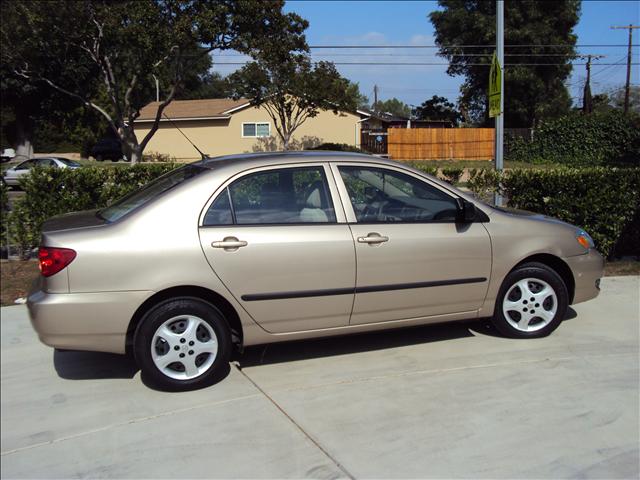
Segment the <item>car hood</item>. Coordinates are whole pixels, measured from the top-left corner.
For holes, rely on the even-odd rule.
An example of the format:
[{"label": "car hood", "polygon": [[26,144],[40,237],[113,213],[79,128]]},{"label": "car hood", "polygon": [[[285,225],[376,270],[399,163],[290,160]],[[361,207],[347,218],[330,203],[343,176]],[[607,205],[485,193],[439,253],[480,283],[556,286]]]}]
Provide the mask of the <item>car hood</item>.
[{"label": "car hood", "polygon": [[568,226],[576,228],[575,226],[563,221],[556,218],[533,212],[525,210],[523,210],[507,207],[502,207],[492,206],[491,208],[496,210],[504,214],[509,215],[521,217],[525,217],[532,220]]},{"label": "car hood", "polygon": [[98,209],[84,211],[74,212],[55,216],[45,221],[42,227],[42,232],[48,232],[81,228],[98,226],[106,224],[106,220],[98,216]]}]

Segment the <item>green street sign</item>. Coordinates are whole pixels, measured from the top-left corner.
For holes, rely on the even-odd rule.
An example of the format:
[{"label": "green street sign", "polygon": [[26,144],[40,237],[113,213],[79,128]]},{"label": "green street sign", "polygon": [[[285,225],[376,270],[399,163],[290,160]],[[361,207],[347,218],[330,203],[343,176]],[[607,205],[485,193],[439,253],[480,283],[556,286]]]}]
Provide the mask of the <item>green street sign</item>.
[{"label": "green street sign", "polygon": [[502,70],[495,52],[494,51],[489,78],[489,117],[495,117],[502,113],[500,109],[501,89]]}]

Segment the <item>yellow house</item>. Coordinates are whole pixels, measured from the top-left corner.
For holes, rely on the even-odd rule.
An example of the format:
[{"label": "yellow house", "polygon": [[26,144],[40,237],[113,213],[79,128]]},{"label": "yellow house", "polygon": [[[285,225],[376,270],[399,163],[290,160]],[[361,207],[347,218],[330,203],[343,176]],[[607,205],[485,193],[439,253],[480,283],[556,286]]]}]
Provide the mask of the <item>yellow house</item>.
[{"label": "yellow house", "polygon": [[[185,136],[207,155],[213,156],[258,151],[263,149],[269,138],[278,138],[272,120],[264,108],[252,106],[248,99],[202,99],[174,101],[168,105],[160,121],[158,129],[145,149],[145,153],[154,152],[170,155],[180,161],[189,161],[199,159],[199,155]],[[296,144],[339,143],[357,146],[360,142],[360,121],[370,116],[365,112],[340,112],[336,115],[331,111],[321,110],[317,116],[306,120],[294,133],[293,140]],[[143,108],[139,117],[135,122],[136,137],[141,140],[150,130],[157,111],[158,102],[152,102]]]}]

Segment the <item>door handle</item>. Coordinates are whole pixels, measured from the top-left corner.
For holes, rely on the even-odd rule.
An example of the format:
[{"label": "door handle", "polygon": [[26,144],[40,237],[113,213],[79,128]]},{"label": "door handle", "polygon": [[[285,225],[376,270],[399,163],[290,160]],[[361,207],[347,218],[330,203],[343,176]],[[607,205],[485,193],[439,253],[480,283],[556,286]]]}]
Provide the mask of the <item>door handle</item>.
[{"label": "door handle", "polygon": [[357,240],[360,243],[374,244],[378,244],[386,242],[390,239],[386,236],[382,236],[376,232],[372,232],[367,234],[367,236],[363,237],[358,237]]},{"label": "door handle", "polygon": [[226,250],[236,250],[241,247],[247,246],[248,245],[247,241],[238,240],[236,237],[226,237],[221,241],[215,241],[210,244],[214,248],[222,248]]}]

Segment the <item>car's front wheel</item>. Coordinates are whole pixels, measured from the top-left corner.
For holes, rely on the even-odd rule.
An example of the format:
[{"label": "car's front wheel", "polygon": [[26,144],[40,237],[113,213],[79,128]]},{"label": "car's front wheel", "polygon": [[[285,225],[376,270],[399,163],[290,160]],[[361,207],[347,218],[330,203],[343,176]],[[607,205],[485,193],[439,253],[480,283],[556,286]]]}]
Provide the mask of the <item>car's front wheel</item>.
[{"label": "car's front wheel", "polygon": [[568,306],[568,294],[566,286],[562,279],[554,270],[543,264],[535,262],[530,262],[522,265],[510,272],[505,279],[501,287],[496,304],[493,322],[496,328],[504,335],[516,338],[530,338],[543,337],[548,335],[557,328],[565,316]]},{"label": "car's front wheel", "polygon": [[147,313],[138,327],[134,339],[134,348],[136,359],[143,373],[152,383],[161,388],[171,390],[189,390],[203,387],[211,384],[227,369],[232,347],[229,328],[223,316],[213,305],[197,298],[186,297],[169,300],[157,306]]}]

